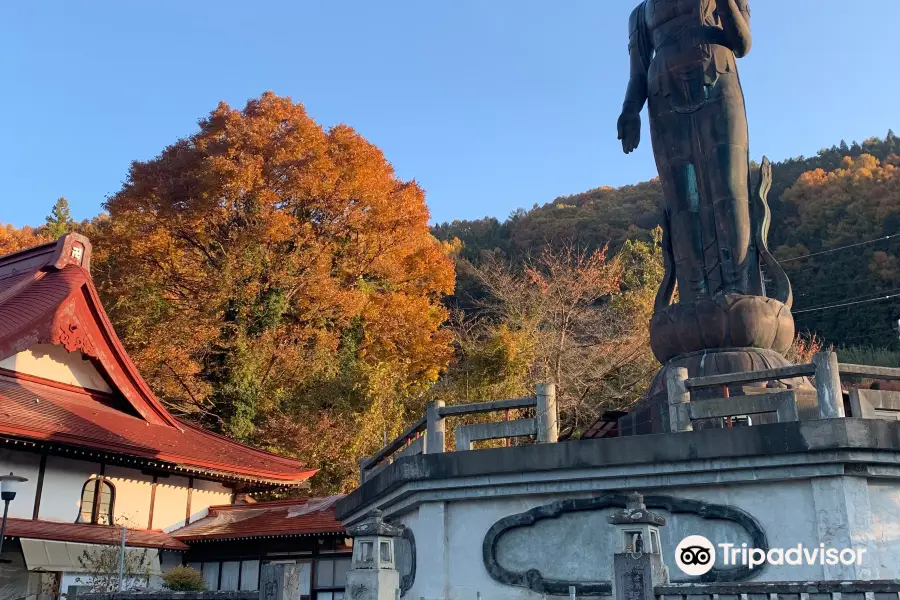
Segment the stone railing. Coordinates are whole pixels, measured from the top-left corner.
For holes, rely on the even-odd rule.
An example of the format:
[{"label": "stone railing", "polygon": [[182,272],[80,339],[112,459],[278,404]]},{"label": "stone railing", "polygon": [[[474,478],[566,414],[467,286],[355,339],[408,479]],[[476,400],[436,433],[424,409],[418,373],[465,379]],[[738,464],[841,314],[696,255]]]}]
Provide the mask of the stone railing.
[{"label": "stone railing", "polygon": [[[815,384],[816,418],[841,418],[846,416],[840,377],[846,376],[894,380],[900,380],[900,369],[863,365],[839,363],[835,352],[816,353],[811,363],[758,371],[690,378],[685,368],[675,368],[667,373],[668,413],[667,431],[672,432],[691,431],[693,421],[703,419],[742,417],[764,413],[776,413],[779,422],[800,420],[796,390],[783,390],[737,397],[728,397],[728,385],[734,385],[765,382],[802,377],[814,377]],[[869,390],[858,390],[851,394],[851,416],[861,418],[885,418],[885,413],[894,412],[900,418],[900,393],[893,392],[873,393]],[[723,389],[723,397],[699,400],[692,400],[691,391],[718,387]]]},{"label": "stone railing", "polygon": [[898,600],[900,596],[900,580],[874,580],[870,581],[781,582],[752,582],[668,585],[656,587],[654,591],[658,600]]},{"label": "stone railing", "polygon": [[535,396],[529,397],[448,406],[442,401],[429,402],[426,408],[426,414],[374,455],[360,459],[360,477],[362,483],[397,458],[419,454],[445,453],[446,418],[519,409],[533,408],[536,413],[534,418],[471,424],[457,426],[454,430],[457,451],[471,450],[473,441],[492,439],[504,439],[526,436],[535,436],[538,443],[549,443],[558,441],[558,424],[555,385],[551,384],[537,384]]}]

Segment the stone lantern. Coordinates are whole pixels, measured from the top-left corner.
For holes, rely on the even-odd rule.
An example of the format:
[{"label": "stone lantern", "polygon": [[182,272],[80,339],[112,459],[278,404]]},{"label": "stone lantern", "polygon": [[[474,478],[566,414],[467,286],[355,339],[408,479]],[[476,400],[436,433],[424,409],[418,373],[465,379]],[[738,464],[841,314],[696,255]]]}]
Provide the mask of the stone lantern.
[{"label": "stone lantern", "polygon": [[661,554],[659,527],[664,526],[666,522],[665,518],[649,511],[643,503],[643,497],[636,492],[629,495],[626,508],[608,517],[609,523],[615,525],[618,532],[617,553],[639,553]]},{"label": "stone lantern", "polygon": [[400,576],[396,566],[394,540],[403,534],[403,528],[383,521],[381,510],[374,510],[364,521],[347,529],[348,533],[353,537],[353,553],[350,570],[347,575],[347,589],[351,598],[355,600],[396,600],[397,593],[400,588]]},{"label": "stone lantern", "polygon": [[608,522],[616,527],[617,534],[616,550],[613,559],[614,571],[612,580],[613,594],[616,600],[655,600],[654,587],[669,583],[668,570],[662,559],[659,528],[667,523],[665,518],[650,511],[645,506],[641,495],[635,492],[628,496],[626,508],[608,517]]}]

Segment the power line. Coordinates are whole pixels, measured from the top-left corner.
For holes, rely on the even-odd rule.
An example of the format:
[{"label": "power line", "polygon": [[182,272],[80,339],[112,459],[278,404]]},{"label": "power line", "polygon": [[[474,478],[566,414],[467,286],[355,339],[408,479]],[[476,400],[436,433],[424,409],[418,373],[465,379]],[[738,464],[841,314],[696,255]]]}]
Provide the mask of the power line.
[{"label": "power line", "polygon": [[838,308],[886,300],[894,298],[900,297],[900,293],[875,298],[870,299],[825,306],[806,309],[791,312],[794,314],[798,314],[816,311],[821,311]]},{"label": "power line", "polygon": [[798,256],[778,261],[781,264],[798,260],[830,253],[883,241],[900,236],[900,233],[881,237],[871,240],[856,243],[836,248]]},{"label": "power line", "polygon": [[854,285],[859,286],[868,283],[880,283],[883,279],[876,277],[871,277],[862,279],[829,284],[830,285],[810,286],[805,286],[798,291],[794,296],[798,298],[810,295],[812,291],[829,289],[841,286],[845,286]]},{"label": "power line", "polygon": [[[842,299],[841,302],[853,302],[859,300],[867,300],[874,296],[880,298],[886,295],[896,292],[900,292],[900,287],[894,287],[896,288],[884,289],[865,293],[849,298]],[[795,314],[824,307],[828,305],[815,305],[802,308],[796,311],[791,311]]]}]

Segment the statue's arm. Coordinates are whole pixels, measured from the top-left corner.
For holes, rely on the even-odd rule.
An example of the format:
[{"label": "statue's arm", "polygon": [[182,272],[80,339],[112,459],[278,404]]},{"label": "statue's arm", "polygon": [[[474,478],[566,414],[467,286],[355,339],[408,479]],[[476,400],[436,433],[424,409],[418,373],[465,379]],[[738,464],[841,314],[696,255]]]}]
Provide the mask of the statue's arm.
[{"label": "statue's arm", "polygon": [[648,93],[648,54],[649,50],[646,46],[644,16],[644,6],[642,2],[631,14],[629,21],[629,40],[630,74],[623,107],[623,113],[634,114],[640,113],[647,99]]},{"label": "statue's arm", "polygon": [[747,55],[751,49],[752,41],[750,26],[750,15],[749,0],[718,0],[719,11],[722,18],[722,26],[730,47],[738,59]]}]

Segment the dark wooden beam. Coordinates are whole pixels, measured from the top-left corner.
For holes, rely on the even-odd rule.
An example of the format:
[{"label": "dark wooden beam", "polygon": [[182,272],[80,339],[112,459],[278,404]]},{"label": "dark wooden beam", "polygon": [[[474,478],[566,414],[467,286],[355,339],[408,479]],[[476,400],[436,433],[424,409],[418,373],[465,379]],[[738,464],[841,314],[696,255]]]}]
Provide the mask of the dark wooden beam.
[{"label": "dark wooden beam", "polygon": [[158,482],[158,476],[154,475],[152,480],[149,512],[148,529],[153,529],[153,520],[156,494]]},{"label": "dark wooden beam", "polygon": [[48,454],[46,450],[44,450],[41,455],[38,478],[36,486],[36,490],[33,511],[33,519],[35,520],[39,519],[39,513],[47,461]]},{"label": "dark wooden beam", "polygon": [[193,485],[194,481],[193,477],[189,477],[188,480],[187,498],[186,505],[186,512],[185,525],[190,524],[191,510],[192,497]]}]

